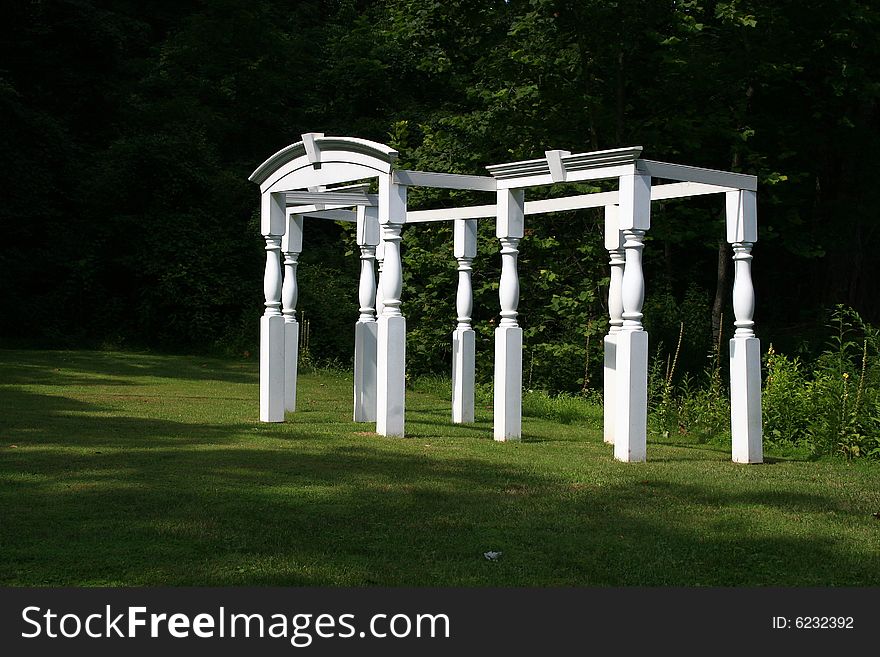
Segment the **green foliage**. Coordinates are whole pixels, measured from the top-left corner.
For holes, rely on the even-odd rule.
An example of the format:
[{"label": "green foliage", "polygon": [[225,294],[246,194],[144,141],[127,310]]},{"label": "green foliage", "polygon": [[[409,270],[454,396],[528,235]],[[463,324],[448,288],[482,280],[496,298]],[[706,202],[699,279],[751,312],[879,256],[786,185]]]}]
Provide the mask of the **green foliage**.
[{"label": "green foliage", "polygon": [[[264,246],[254,221],[258,194],[246,176],[269,154],[314,130],[387,141],[401,151],[401,167],[485,175],[485,164],[539,156],[549,148],[585,150],[640,144],[648,157],[754,173],[760,178],[761,241],[754,252],[761,332],[782,349],[812,329],[818,309],[845,301],[873,323],[880,319],[880,304],[871,284],[880,274],[871,246],[880,238],[871,179],[860,171],[863,155],[880,147],[877,125],[880,10],[865,2],[761,3],[751,0],[658,2],[589,0],[495,0],[488,2],[397,0],[228,0],[142,4],[85,0],[10,4],[0,28],[0,174],[6,183],[0,218],[4,245],[0,257],[0,339],[66,345],[121,345],[241,353],[256,350]],[[519,262],[522,284],[520,318],[525,337],[524,380],[533,389],[579,394],[598,388],[606,323],[607,260],[598,212],[586,211],[528,219]],[[680,323],[686,326],[670,392],[711,389],[713,378],[704,372],[710,339],[709,306],[717,280],[717,241],[724,229],[716,197],[654,204],[645,255],[647,290],[644,319],[654,344],[675,345]],[[408,364],[412,376],[449,370],[455,275],[448,226],[412,226],[404,229],[404,307],[409,329]],[[346,231],[309,222],[302,261],[300,306],[312,323],[314,359],[347,363],[352,358],[348,327],[356,319],[354,248]],[[474,278],[479,380],[490,381],[500,259],[491,221],[482,221]],[[816,395],[858,409],[858,422],[840,420],[818,433],[845,436],[850,452],[870,450],[870,417],[876,416],[871,344],[864,379],[851,367],[848,385],[830,378]],[[444,190],[412,191],[409,204],[416,209],[492,202],[492,195]],[[675,410],[675,421],[697,426],[694,415],[713,417],[709,408]],[[583,185],[535,190],[530,198],[597,189]],[[793,421],[779,422],[780,440],[794,440]],[[770,283],[788,294],[768,304]],[[657,352],[661,370],[671,353]]]},{"label": "green foliage", "polygon": [[856,311],[839,305],[832,313],[829,326],[833,333],[823,354],[808,369],[799,359],[777,354],[771,346],[765,357],[766,375],[763,390],[763,407],[766,439],[773,444],[793,444],[809,448],[814,455],[839,454],[849,459],[864,456],[880,459],[880,415],[877,410],[880,399],[880,331],[864,322]]}]

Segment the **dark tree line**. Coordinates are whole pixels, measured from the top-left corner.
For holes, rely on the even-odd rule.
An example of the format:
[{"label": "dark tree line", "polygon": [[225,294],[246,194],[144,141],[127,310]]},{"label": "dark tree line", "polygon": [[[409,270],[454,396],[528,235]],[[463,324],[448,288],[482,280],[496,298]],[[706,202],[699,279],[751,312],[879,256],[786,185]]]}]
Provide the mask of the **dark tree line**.
[{"label": "dark tree line", "polygon": [[[119,346],[253,351],[261,305],[262,244],[254,221],[259,196],[246,177],[265,157],[309,131],[361,136],[397,146],[406,167],[479,174],[487,164],[538,156],[551,147],[579,151],[641,144],[647,157],[758,175],[760,241],[754,252],[759,335],[786,349],[810,348],[826,308],[848,303],[870,321],[880,321],[880,300],[873,287],[880,273],[874,246],[880,235],[870,161],[880,139],[879,10],[866,0],[661,0],[495,0],[490,2],[402,0],[215,0],[211,1],[37,0],[4,4],[0,24],[0,236],[0,335],[5,345]],[[527,343],[526,374],[534,385],[589,386],[605,321],[606,260],[597,213],[586,211],[534,220],[522,245],[523,317]],[[685,322],[685,365],[699,366],[717,336],[730,330],[728,260],[718,199],[655,204],[655,221],[645,253],[648,281],[646,322],[657,344],[673,345]],[[405,312],[410,317],[412,366],[416,372],[445,367],[453,316],[454,275],[448,226],[405,230]],[[347,325],[354,321],[356,264],[350,231],[332,224],[310,223],[301,267],[302,307],[310,320],[316,357],[349,359]],[[477,329],[487,337],[497,310],[498,249],[486,224],[475,279]],[[486,199],[453,193],[413,193],[412,204],[425,208]]]}]

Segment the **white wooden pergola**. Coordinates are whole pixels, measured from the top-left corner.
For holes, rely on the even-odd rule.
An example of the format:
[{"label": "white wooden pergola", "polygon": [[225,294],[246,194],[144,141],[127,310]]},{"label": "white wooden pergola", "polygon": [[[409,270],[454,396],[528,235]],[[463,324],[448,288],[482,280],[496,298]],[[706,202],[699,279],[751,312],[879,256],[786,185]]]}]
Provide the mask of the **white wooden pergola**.
[{"label": "white wooden pergola", "polygon": [[[644,294],[642,252],[653,201],[723,193],[728,241],[733,245],[735,268],[733,298],[736,332],[730,343],[732,458],[736,463],[762,462],[760,344],[754,333],[754,291],[751,279],[751,249],[757,238],[756,207],[757,180],[755,176],[640,159],[640,146],[575,154],[559,150],[546,151],[544,158],[487,166],[490,176],[459,175],[394,169],[397,152],[385,145],[361,139],[308,133],[299,141],[273,154],[249,176],[261,190],[261,228],[267,251],[264,285],[266,311],[260,321],[260,421],[284,422],[286,411],[295,411],[298,341],[296,268],[303,241],[303,219],[308,218],[354,222],[362,262],[358,291],[360,315],[355,326],[354,421],[375,422],[378,435],[404,436],[406,322],[400,309],[403,284],[400,249],[403,225],[439,221],[454,221],[453,255],[458,261],[457,324],[453,333],[453,375],[452,422],[473,422],[475,337],[471,322],[471,264],[476,254],[477,220],[494,218],[502,263],[499,288],[500,322],[495,330],[494,437],[498,442],[521,439],[522,331],[517,322],[519,294],[517,260],[525,216],[596,207],[604,207],[605,245],[610,254],[609,331],[605,339],[604,396],[604,434],[618,460],[637,463],[646,459],[648,336],[641,323]],[[408,211],[406,190],[412,186],[479,191],[496,195],[492,204],[434,210]],[[616,179],[617,190],[527,202],[525,192],[539,186]],[[368,192],[377,179],[378,195]]]}]

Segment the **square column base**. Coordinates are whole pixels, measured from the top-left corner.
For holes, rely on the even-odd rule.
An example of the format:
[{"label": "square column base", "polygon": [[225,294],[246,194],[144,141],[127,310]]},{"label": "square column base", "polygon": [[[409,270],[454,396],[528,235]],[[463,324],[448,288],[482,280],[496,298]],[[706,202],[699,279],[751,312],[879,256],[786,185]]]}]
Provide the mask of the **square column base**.
[{"label": "square column base", "polygon": [[614,416],[614,459],[625,462],[644,462],[646,458],[647,388],[648,350],[648,334],[644,331],[622,331],[615,334],[616,356],[614,404],[616,408]]},{"label": "square column base", "polygon": [[296,411],[298,364],[299,326],[298,321],[284,322],[284,358],[285,362],[284,369],[285,373],[284,384],[284,407],[286,411]]},{"label": "square column base", "polygon": [[606,335],[604,339],[603,397],[603,428],[604,442],[609,445],[614,443],[615,390],[616,354],[616,347],[615,334]]},{"label": "square column base", "polygon": [[382,436],[404,437],[405,364],[406,320],[401,316],[382,316],[378,319],[377,352],[377,399],[376,432]]},{"label": "square column base", "polygon": [[471,329],[456,329],[452,334],[453,355],[452,378],[452,423],[473,423],[475,419],[474,396],[475,368],[475,332]]},{"label": "square column base", "polygon": [[377,352],[378,324],[374,322],[357,322],[355,327],[354,376],[353,391],[354,395],[353,418],[355,422],[376,422],[377,382]]},{"label": "square column base", "polygon": [[260,320],[260,422],[284,422],[284,392],[285,375],[284,350],[284,319],[280,316],[263,316]]},{"label": "square column base", "polygon": [[497,327],[494,334],[495,346],[494,396],[494,440],[499,441],[516,441],[521,440],[522,390],[522,329],[518,327]]},{"label": "square column base", "polygon": [[731,339],[729,343],[730,353],[731,429],[732,441],[732,461],[739,463],[763,463],[761,392],[761,356],[759,339],[754,337]]}]

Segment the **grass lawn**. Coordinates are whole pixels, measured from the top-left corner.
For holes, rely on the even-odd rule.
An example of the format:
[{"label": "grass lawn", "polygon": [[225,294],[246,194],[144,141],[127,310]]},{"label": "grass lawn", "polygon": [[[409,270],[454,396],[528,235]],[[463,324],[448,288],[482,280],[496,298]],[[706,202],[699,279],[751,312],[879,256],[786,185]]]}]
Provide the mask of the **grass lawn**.
[{"label": "grass lawn", "polygon": [[[725,448],[678,439],[649,439],[647,464],[618,464],[600,438],[600,415],[565,425],[527,415],[521,444],[496,444],[491,438],[491,409],[480,407],[476,425],[450,426],[448,400],[429,385],[407,392],[407,439],[376,437],[372,426],[351,423],[351,377],[333,372],[300,376],[300,409],[283,424],[259,424],[257,365],[252,361],[102,352],[0,351],[0,585],[424,585],[433,586],[778,585],[793,586],[880,585],[880,464],[837,460],[810,461],[771,453],[766,465],[733,465]],[[504,553],[496,563],[482,557],[488,549]]]}]

